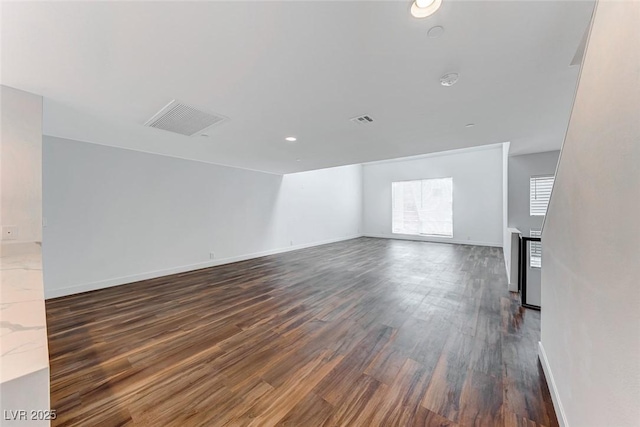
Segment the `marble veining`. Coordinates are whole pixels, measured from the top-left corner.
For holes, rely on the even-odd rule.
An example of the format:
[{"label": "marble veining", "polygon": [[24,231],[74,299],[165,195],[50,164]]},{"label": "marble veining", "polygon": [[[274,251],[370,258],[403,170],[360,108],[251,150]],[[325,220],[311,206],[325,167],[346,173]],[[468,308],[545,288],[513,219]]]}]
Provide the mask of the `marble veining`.
[{"label": "marble veining", "polygon": [[42,270],[41,247],[36,243],[28,243],[19,247],[3,244],[0,261],[0,382],[5,382],[48,367],[48,353]]}]

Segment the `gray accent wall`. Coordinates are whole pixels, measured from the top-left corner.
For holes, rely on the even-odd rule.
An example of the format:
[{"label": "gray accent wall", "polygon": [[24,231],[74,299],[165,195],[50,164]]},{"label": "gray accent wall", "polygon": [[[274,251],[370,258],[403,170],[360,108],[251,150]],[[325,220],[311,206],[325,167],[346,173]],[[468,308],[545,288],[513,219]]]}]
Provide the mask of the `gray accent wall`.
[{"label": "gray accent wall", "polygon": [[508,196],[508,227],[517,228],[524,233],[528,233],[529,229],[538,229],[542,228],[543,216],[529,216],[529,193],[530,177],[538,175],[554,175],[559,158],[560,150],[540,153],[515,156],[509,157],[508,174],[509,174],[508,185],[509,189]]},{"label": "gray accent wall", "polygon": [[[508,196],[508,227],[519,229],[524,235],[530,235],[530,229],[541,230],[544,216],[530,216],[530,178],[534,176],[555,174],[560,151],[552,151],[540,153],[515,156],[509,157],[508,173],[509,177],[508,182],[509,191]],[[541,268],[531,268],[527,262],[527,303],[539,306],[541,305]],[[517,289],[517,285],[511,289]]]}]

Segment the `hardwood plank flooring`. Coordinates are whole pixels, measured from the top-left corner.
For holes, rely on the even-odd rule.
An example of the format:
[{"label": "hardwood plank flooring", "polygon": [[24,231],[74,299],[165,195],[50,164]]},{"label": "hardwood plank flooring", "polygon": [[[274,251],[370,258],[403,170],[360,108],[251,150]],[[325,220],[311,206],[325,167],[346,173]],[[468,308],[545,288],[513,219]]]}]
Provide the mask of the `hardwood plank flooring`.
[{"label": "hardwood plank flooring", "polygon": [[522,309],[508,290],[501,250],[495,248],[367,238],[361,238],[47,301],[47,313],[51,370],[51,404],[58,414],[53,426],[442,426],[558,426],[536,351],[539,338],[539,312]]}]

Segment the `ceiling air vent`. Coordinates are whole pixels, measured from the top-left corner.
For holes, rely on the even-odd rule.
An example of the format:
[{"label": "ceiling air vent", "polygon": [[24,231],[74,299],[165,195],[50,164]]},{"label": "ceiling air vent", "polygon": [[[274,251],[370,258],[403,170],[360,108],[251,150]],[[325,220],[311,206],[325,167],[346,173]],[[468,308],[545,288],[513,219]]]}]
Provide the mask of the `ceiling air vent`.
[{"label": "ceiling air vent", "polygon": [[362,115],[364,116],[355,117],[350,119],[352,122],[360,124],[370,124],[373,122],[373,118],[371,116],[367,115]]},{"label": "ceiling air vent", "polygon": [[193,136],[212,126],[219,124],[227,119],[226,117],[206,112],[194,107],[173,100],[163,108],[144,124],[146,126],[164,130],[188,136]]}]

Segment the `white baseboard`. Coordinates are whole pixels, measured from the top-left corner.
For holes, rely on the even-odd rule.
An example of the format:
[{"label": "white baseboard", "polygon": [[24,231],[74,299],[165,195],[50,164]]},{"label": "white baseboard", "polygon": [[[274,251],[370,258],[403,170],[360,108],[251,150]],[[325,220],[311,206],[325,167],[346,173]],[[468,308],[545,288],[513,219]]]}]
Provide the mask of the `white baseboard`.
[{"label": "white baseboard", "polygon": [[391,239],[417,241],[437,243],[441,243],[458,244],[479,246],[498,247],[502,247],[502,242],[487,242],[463,240],[448,238],[427,237],[395,234],[382,234],[366,233],[362,236],[369,237]]},{"label": "white baseboard", "polygon": [[555,381],[546,355],[542,342],[538,342],[539,349],[538,354],[549,389],[560,427],[569,427],[563,407],[561,403]]},{"label": "white baseboard", "polygon": [[202,269],[261,257],[271,255],[317,246],[349,240],[362,237],[362,235],[354,235],[345,237],[332,239],[276,249],[232,257],[223,258],[199,263],[173,267],[166,269],[147,272],[93,282],[55,289],[45,289],[45,299],[50,299],[80,293],[146,280],[164,276]]}]

